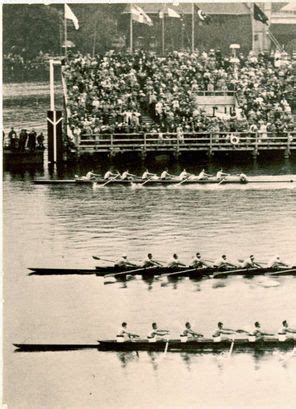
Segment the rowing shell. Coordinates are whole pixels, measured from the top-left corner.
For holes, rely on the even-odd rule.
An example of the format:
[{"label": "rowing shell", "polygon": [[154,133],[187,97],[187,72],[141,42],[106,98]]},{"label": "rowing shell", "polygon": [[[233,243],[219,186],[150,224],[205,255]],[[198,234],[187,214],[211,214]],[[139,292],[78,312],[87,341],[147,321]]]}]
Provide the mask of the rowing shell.
[{"label": "rowing shell", "polygon": [[[38,275],[42,276],[51,275],[94,275],[100,277],[107,275],[126,272],[127,275],[139,275],[146,278],[162,275],[171,274],[175,277],[182,276],[194,279],[198,279],[214,275],[214,278],[222,278],[231,275],[247,276],[248,277],[262,275],[269,273],[292,276],[292,275],[296,275],[296,268],[275,269],[271,268],[246,269],[240,268],[231,270],[229,274],[227,270],[223,271],[212,267],[204,268],[198,268],[185,273],[182,271],[187,271],[189,267],[166,267],[140,268],[140,271],[135,271],[135,267],[106,266],[108,267],[97,267],[94,269],[79,269],[57,268],[34,268],[36,267],[29,268],[30,272],[29,275]],[[120,277],[125,278],[124,274]]]},{"label": "rowing shell", "polygon": [[[119,352],[142,351],[149,351],[164,352],[166,347],[169,352],[214,353],[229,350],[233,341],[232,339],[227,339],[216,342],[212,339],[203,338],[200,340],[190,340],[183,342],[179,339],[165,340],[161,340],[154,342],[150,342],[146,339],[132,341],[118,342],[115,340],[101,340],[94,344],[12,344],[17,348],[15,352],[38,352],[61,351],[68,351],[90,349],[95,349],[101,351],[115,351]],[[291,338],[281,341],[274,337],[257,340],[253,343],[247,339],[234,339],[234,352],[267,351],[278,349],[287,351],[296,347],[296,340]]]},{"label": "rowing shell", "polygon": [[34,180],[34,184],[47,184],[45,185],[53,184],[57,185],[70,184],[85,184],[87,185],[95,183],[100,186],[108,181],[108,186],[113,185],[129,185],[133,184],[138,185],[145,183],[145,186],[158,186],[175,185],[182,182],[182,185],[222,185],[235,184],[239,185],[250,184],[290,183],[296,183],[296,177],[287,177],[284,179],[277,177],[268,177],[265,179],[262,178],[248,177],[248,179],[241,179],[238,177],[233,176],[222,180],[214,178],[198,180],[199,179],[187,179],[182,181],[178,178],[168,179],[148,179],[144,180],[140,178],[122,180],[118,179],[111,180],[99,179],[87,180],[89,179],[67,179],[69,180],[48,179],[38,178]]}]

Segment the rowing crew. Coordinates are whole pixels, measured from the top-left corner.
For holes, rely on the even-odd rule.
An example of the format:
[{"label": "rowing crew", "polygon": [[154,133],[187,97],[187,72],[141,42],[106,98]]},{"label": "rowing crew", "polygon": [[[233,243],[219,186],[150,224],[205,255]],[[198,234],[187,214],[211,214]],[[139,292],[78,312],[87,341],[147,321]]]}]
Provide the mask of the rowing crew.
[{"label": "rowing crew", "polygon": [[[180,267],[201,268],[212,267],[216,268],[220,270],[226,270],[240,268],[246,269],[255,268],[262,268],[261,262],[256,261],[254,255],[251,255],[247,258],[236,263],[232,262],[228,260],[226,255],[224,254],[214,262],[213,261],[204,259],[201,255],[201,253],[197,252],[188,266],[179,259],[177,253],[174,253],[172,257],[166,265],[168,267],[174,268],[175,267]],[[148,253],[144,261],[140,265],[132,262],[128,260],[127,255],[124,254],[115,264],[115,266],[120,267],[141,267],[145,268],[154,267],[164,267],[163,263],[153,258],[152,253]],[[282,268],[289,267],[289,265],[283,261],[281,259],[279,256],[275,256],[267,263],[267,267],[272,268]]]},{"label": "rowing crew", "polygon": [[[218,322],[217,326],[212,335],[214,341],[227,339],[230,334],[232,337],[237,334],[245,334],[253,340],[263,340],[265,336],[276,336],[276,334],[263,330],[260,323],[256,321],[252,330],[248,331],[241,329],[235,329],[225,328],[223,322]],[[171,333],[166,329],[160,329],[155,321],[153,322],[151,332],[147,335],[148,340],[167,340],[167,336]],[[131,340],[135,338],[140,338],[140,336],[134,333],[129,331],[126,322],[123,322],[118,332],[117,339],[119,338],[121,342]],[[186,322],[184,329],[180,336],[189,339],[193,339],[204,338],[204,335],[192,329],[191,322]],[[286,338],[294,338],[296,333],[296,329],[289,326],[287,320],[284,320],[277,334]]]},{"label": "rowing crew", "polygon": [[[118,171],[114,174],[110,169],[105,173],[103,179],[107,181],[110,180],[114,180],[118,179],[123,180],[127,180],[142,179],[143,181],[154,180],[174,180],[178,181],[193,180],[207,180],[210,178],[215,178],[215,180],[219,182],[227,179],[231,174],[224,173],[222,168],[214,175],[208,174],[204,169],[197,175],[192,174],[188,172],[184,169],[178,176],[170,175],[167,168],[158,176],[157,174],[149,172],[148,168],[145,170],[141,177],[130,173],[128,169],[121,174]],[[95,174],[92,170],[82,177],[82,178],[86,180],[95,180],[99,175]],[[246,182],[247,178],[245,174],[241,173],[239,176],[241,181]]]}]

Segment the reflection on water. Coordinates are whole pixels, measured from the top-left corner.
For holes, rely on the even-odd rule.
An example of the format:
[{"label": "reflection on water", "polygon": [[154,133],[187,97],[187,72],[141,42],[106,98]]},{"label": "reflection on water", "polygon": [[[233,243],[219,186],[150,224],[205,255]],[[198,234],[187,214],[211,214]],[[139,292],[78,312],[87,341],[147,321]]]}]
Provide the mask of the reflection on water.
[{"label": "reflection on water", "polygon": [[[27,354],[14,354],[12,342],[53,343],[91,343],[97,340],[114,338],[121,321],[127,321],[131,329],[146,337],[153,321],[170,329],[172,338],[178,337],[186,321],[206,336],[210,335],[220,320],[230,327],[249,329],[257,319],[270,331],[276,333],[285,318],[295,327],[296,281],[294,277],[272,277],[268,283],[258,278],[230,277],[217,280],[173,280],[162,286],[163,280],[137,279],[105,286],[102,278],[91,276],[29,277],[27,268],[31,266],[66,267],[94,267],[93,254],[112,260],[126,252],[132,260],[141,261],[148,251],[164,262],[176,251],[182,260],[189,262],[196,251],[201,251],[206,258],[213,259],[225,252],[231,259],[243,258],[253,253],[264,262],[277,253],[292,263],[295,258],[295,189],[273,189],[265,186],[260,189],[204,189],[186,188],[174,189],[158,188],[136,189],[121,187],[94,190],[88,186],[33,186],[32,179],[37,176],[72,178],[74,174],[84,174],[92,167],[96,173],[103,173],[111,164],[107,161],[58,169],[30,170],[13,170],[4,173],[4,299],[4,314],[5,402],[14,409],[24,409],[137,408],[186,409],[197,408],[290,409],[295,406],[295,382],[296,359],[290,354],[275,354],[232,353],[231,357],[211,354],[148,353],[144,352],[124,354],[83,351]],[[254,174],[296,174],[296,165],[294,160],[239,160],[232,162],[215,158],[210,163],[205,159],[192,158],[186,163],[184,157],[179,163],[163,160],[148,160],[149,170],[159,173],[166,164],[172,173],[178,173],[185,165],[189,172],[196,173],[204,166],[212,173],[222,164],[226,172]],[[47,102],[40,97],[34,111],[20,106],[21,118],[4,101],[4,119],[6,128],[14,122],[32,125],[42,125]],[[114,160],[114,167],[140,174],[145,166],[128,159],[123,163]]]}]

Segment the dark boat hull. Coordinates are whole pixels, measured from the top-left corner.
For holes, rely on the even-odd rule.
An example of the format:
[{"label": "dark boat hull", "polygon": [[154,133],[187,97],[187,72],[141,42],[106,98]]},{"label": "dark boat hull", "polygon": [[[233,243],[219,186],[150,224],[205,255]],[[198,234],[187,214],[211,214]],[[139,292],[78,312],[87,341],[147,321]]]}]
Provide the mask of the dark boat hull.
[{"label": "dark boat hull", "polygon": [[[285,275],[284,270],[276,270],[271,268],[251,269],[243,269],[231,270],[231,272],[218,270],[212,267],[195,269],[194,271],[183,273],[183,271],[187,270],[191,267],[158,267],[146,269],[141,269],[141,271],[134,271],[136,267],[127,267],[125,268],[117,266],[109,266],[105,267],[97,267],[94,269],[78,269],[56,268],[28,268],[32,271],[28,275],[95,275],[101,277],[118,273],[126,272],[126,274],[121,274],[117,277],[125,278],[126,275],[140,275],[147,278],[162,275],[171,274],[167,277],[175,278],[174,277],[178,278],[179,276],[186,277],[193,279],[200,279],[204,277],[211,276],[214,278],[226,278],[231,275],[236,275],[249,277],[263,275],[267,273],[271,273]],[[286,270],[288,275],[296,275],[296,268]]]},{"label": "dark boat hull", "polygon": [[132,180],[126,180],[116,179],[109,182],[103,179],[90,180],[86,179],[72,179],[68,180],[46,179],[35,179],[33,184],[87,184],[85,185],[93,184],[94,182],[98,185],[106,184],[106,186],[117,185],[131,185],[132,183],[140,186],[144,184],[144,186],[154,186],[181,185],[229,185],[260,184],[283,183],[296,183],[296,178],[291,178],[283,179],[277,178],[263,179],[249,178],[246,180],[242,180],[238,177],[229,177],[228,179],[221,181],[214,178],[201,180],[193,179],[184,180],[182,181],[177,179],[153,180],[142,180],[141,178],[137,178]]},{"label": "dark boat hull", "polygon": [[[220,342],[214,342],[213,339],[204,339],[200,341],[194,340],[190,340],[186,342],[182,342],[178,339],[173,339],[168,341],[162,340],[154,342],[149,342],[145,340],[118,342],[115,340],[108,340],[100,341],[96,344],[14,344],[17,352],[43,352],[68,351],[90,349],[96,349],[100,351],[126,352],[137,351],[164,352],[166,350],[170,352],[210,353],[217,353],[229,350],[232,344],[232,339],[221,340]],[[291,350],[296,347],[296,340],[292,339],[288,339],[283,341],[273,338],[251,342],[247,339],[236,339],[233,343],[233,352],[268,351],[276,349],[287,351]]]}]

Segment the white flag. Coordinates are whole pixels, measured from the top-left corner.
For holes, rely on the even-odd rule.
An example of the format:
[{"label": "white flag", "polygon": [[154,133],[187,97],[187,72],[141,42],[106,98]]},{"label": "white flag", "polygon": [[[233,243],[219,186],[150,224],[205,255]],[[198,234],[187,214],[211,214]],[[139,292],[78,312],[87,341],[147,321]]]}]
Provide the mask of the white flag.
[{"label": "white flag", "polygon": [[174,10],[170,8],[167,9],[168,15],[168,17],[177,18],[181,18],[181,16]]},{"label": "white flag", "polygon": [[140,17],[141,21],[137,20],[135,21],[138,21],[144,24],[151,26],[153,25],[153,23],[150,17],[145,13],[143,9],[136,5],[133,5],[132,8],[136,10],[137,13]]},{"label": "white flag", "polygon": [[66,4],[65,3],[64,11],[64,15],[65,19],[68,19],[72,21],[76,30],[80,29],[79,28],[79,23],[77,18],[73,12],[72,11],[70,7]]}]

